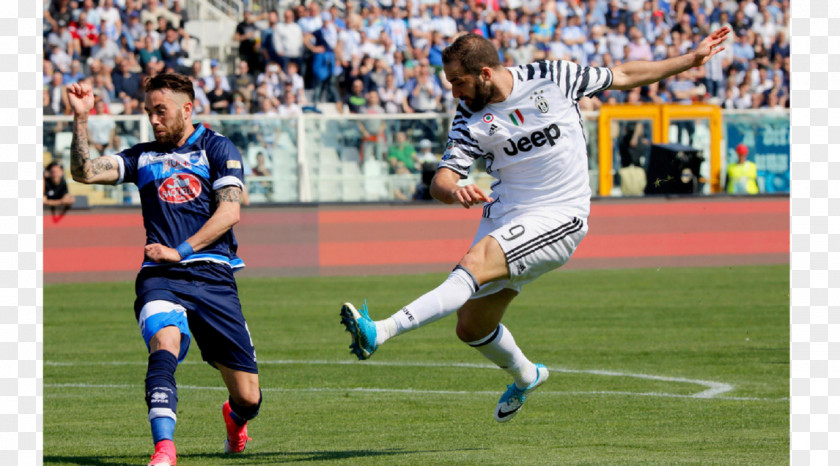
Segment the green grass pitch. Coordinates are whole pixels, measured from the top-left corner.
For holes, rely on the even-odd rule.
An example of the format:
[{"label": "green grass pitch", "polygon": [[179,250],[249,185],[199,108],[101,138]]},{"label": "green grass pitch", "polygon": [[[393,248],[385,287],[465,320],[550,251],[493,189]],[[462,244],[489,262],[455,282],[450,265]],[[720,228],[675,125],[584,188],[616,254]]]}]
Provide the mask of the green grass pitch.
[{"label": "green grass pitch", "polygon": [[[509,378],[456,338],[453,316],[389,341],[369,361],[359,362],[348,352],[349,338],[337,313],[344,300],[359,304],[366,298],[374,318],[383,318],[439,283],[446,275],[259,279],[239,279],[241,298],[257,350],[264,401],[261,413],[248,427],[253,440],[241,456],[223,456],[224,429],[219,408],[227,396],[217,372],[201,361],[196,346],[176,372],[180,397],[176,435],[180,466],[221,464],[264,465],[291,463],[318,464],[787,464],[789,448],[789,267],[775,266],[578,271],[555,271],[528,285],[503,320],[527,355],[552,369],[549,381],[533,394],[517,418],[503,425],[493,421],[493,409]],[[44,286],[44,464],[93,465],[146,464],[152,448],[143,395],[146,351],[133,317],[133,286],[132,282]]]}]

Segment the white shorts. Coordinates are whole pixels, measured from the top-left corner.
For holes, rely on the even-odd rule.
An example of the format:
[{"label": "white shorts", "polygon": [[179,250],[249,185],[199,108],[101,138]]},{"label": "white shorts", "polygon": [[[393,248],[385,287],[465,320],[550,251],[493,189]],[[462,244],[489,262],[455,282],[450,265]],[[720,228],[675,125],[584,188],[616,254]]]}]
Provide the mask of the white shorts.
[{"label": "white shorts", "polygon": [[523,285],[550,271],[557,269],[567,262],[588,231],[588,223],[582,219],[536,211],[498,218],[482,218],[472,245],[489,235],[496,239],[504,252],[510,272],[509,277],[484,284],[470,299],[474,299],[494,294],[506,288],[520,292]]}]

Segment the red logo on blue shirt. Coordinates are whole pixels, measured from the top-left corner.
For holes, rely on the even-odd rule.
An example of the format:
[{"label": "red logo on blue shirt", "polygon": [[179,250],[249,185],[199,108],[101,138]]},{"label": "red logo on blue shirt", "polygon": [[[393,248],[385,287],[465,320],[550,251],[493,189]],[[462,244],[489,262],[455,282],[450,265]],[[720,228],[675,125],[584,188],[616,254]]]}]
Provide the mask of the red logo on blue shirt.
[{"label": "red logo on blue shirt", "polygon": [[176,173],[165,180],[160,186],[158,190],[158,194],[160,199],[168,203],[179,204],[189,202],[197,198],[202,193],[202,186],[199,180],[195,175],[187,173]]}]

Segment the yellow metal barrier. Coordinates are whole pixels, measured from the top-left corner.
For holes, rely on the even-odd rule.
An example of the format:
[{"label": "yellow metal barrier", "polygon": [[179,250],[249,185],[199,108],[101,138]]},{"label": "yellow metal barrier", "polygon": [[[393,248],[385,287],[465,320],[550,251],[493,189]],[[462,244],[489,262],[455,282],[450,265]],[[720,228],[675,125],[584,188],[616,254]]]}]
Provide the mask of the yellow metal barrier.
[{"label": "yellow metal barrier", "polygon": [[609,196],[613,186],[613,139],[610,130],[612,121],[631,121],[648,120],[652,122],[652,138],[654,144],[668,143],[668,130],[672,120],[695,120],[704,119],[709,121],[711,141],[710,154],[710,187],[711,193],[720,192],[720,152],[722,133],[722,122],[721,111],[719,107],[706,104],[685,105],[665,104],[641,104],[639,105],[605,105],[601,107],[599,117],[598,149],[599,153],[599,195],[604,196]]}]

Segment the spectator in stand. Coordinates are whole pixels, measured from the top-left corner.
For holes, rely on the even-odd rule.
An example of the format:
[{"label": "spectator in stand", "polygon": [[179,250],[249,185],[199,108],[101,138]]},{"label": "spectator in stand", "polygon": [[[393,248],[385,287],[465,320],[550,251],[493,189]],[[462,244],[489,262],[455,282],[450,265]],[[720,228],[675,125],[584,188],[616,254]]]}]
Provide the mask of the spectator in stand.
[{"label": "spectator in stand", "polygon": [[[283,88],[284,76],[280,67],[277,63],[269,63],[266,67],[266,71],[258,76],[256,82],[258,86],[262,85],[266,85],[266,91],[273,99],[278,99],[282,96]],[[279,105],[279,100],[277,100],[275,104]]]},{"label": "spectator in stand", "polygon": [[293,92],[286,92],[283,97],[283,103],[279,106],[278,111],[278,115],[282,117],[292,117],[300,115],[302,111],[301,107],[298,105],[297,100],[296,94]]},{"label": "spectator in stand", "polygon": [[121,22],[120,12],[114,5],[114,0],[101,0],[97,9],[99,20],[104,21],[107,27],[111,27],[115,26],[117,22]]},{"label": "spectator in stand", "polygon": [[155,29],[155,22],[149,20],[144,22],[144,31],[143,36],[152,36],[156,48],[159,48],[164,36]]},{"label": "spectator in stand", "polygon": [[185,23],[189,21],[189,17],[188,12],[183,4],[183,0],[172,0],[172,7],[171,11],[179,17],[179,24],[182,28]]},{"label": "spectator in stand", "polygon": [[406,22],[401,17],[400,9],[396,6],[392,6],[391,8],[385,8],[385,12],[386,18],[384,22],[384,29],[390,40],[398,49],[405,49],[409,41],[408,30]]},{"label": "spectator in stand", "polygon": [[626,24],[627,12],[625,9],[621,8],[617,0],[611,0],[607,10],[605,13],[605,23],[607,27],[614,30],[621,24]]},{"label": "spectator in stand", "polygon": [[586,55],[583,46],[587,41],[586,33],[584,29],[581,25],[581,18],[578,16],[572,16],[568,18],[567,23],[562,29],[562,39],[566,46],[569,47],[571,56],[573,60],[579,63],[586,63]]},{"label": "spectator in stand", "polygon": [[62,19],[57,22],[58,26],[56,30],[50,32],[46,39],[47,46],[56,46],[67,52],[72,57],[78,57],[82,51],[75,40],[74,42],[74,36],[68,28],[68,24]]},{"label": "spectator in stand", "polygon": [[[359,162],[363,163],[366,158],[372,158],[376,159],[380,158],[382,149],[381,145],[386,142],[385,138],[386,120],[379,118],[372,118],[357,121],[357,126],[362,135],[362,139],[360,145],[360,158]],[[361,112],[367,115],[384,115],[385,111],[380,102],[377,92],[371,91],[366,94],[366,105]]]},{"label": "spectator in stand", "polygon": [[240,61],[237,67],[237,73],[228,80],[231,84],[233,92],[240,94],[242,97],[243,104],[247,110],[251,108],[253,94],[256,88],[256,82],[253,75],[250,72],[247,61],[241,60]]},{"label": "spectator in stand", "polygon": [[210,103],[210,110],[212,114],[230,114],[230,107],[232,100],[231,93],[224,89],[222,82],[223,76],[214,73],[213,78],[214,84],[213,89],[207,96],[207,98]]},{"label": "spectator in stand", "polygon": [[335,82],[336,57],[335,53],[338,37],[338,30],[332,20],[332,15],[325,11],[322,15],[322,27],[310,34],[305,35],[305,45],[313,55],[310,63],[313,79],[313,102],[338,102],[338,95]]},{"label": "spectator in stand", "polygon": [[59,21],[66,25],[69,25],[72,19],[73,13],[69,0],[53,0],[44,12],[44,19],[47,23],[44,33],[50,33],[59,29]]},{"label": "spectator in stand", "polygon": [[733,110],[737,108],[736,103],[736,96],[737,88],[733,87],[726,87],[724,98],[721,104],[721,108],[728,110]]},{"label": "spectator in stand", "polygon": [[277,51],[273,37],[275,27],[279,22],[279,16],[276,10],[270,10],[267,14],[260,15],[260,18],[267,17],[267,26],[259,31],[260,39],[258,40],[261,59],[263,63],[273,62],[278,63],[280,62],[280,56]]},{"label": "spectator in stand", "polygon": [[752,105],[752,101],[751,88],[749,80],[745,79],[739,86],[739,95],[735,102],[736,108],[741,109],[749,109]]},{"label": "spectator in stand", "polygon": [[92,89],[95,95],[99,95],[102,99],[106,107],[110,108],[112,103],[116,97],[110,75],[103,73],[92,75],[93,80]]},{"label": "spectator in stand", "polygon": [[[267,111],[266,109],[272,108],[276,109],[280,103],[278,99],[270,89],[266,81],[258,82],[255,94],[255,98],[253,102],[256,106],[255,113],[263,113]],[[267,100],[269,104],[265,104]]]},{"label": "spectator in stand", "polygon": [[312,34],[323,26],[321,11],[318,2],[312,1],[304,10],[305,14],[301,15],[298,20],[298,23],[304,35],[308,34]]},{"label": "spectator in stand", "polygon": [[96,26],[88,20],[86,11],[80,12],[77,20],[71,22],[69,28],[75,44],[73,49],[79,52],[81,56],[90,56],[91,49],[98,41],[98,31]]},{"label": "spectator in stand", "polygon": [[361,30],[362,22],[361,16],[357,14],[350,14],[347,21],[347,28],[339,31],[338,39],[335,52],[337,64],[342,68],[342,74],[339,83],[340,88],[346,89],[350,82],[352,81],[351,74],[353,67],[358,65],[362,58],[361,52],[362,34]]},{"label": "spectator in stand", "polygon": [[781,108],[789,107],[789,98],[788,100],[789,91],[784,82],[784,77],[780,74],[774,74],[772,80],[772,86],[766,92],[768,100],[768,105],[773,104],[778,107]]},{"label": "spectator in stand", "polygon": [[387,73],[384,86],[378,89],[379,98],[383,105],[386,113],[392,114],[401,113],[412,113],[413,109],[408,104],[406,93],[400,88],[396,84],[395,78],[393,73]]},{"label": "spectator in stand", "polygon": [[780,31],[776,33],[775,39],[770,47],[770,59],[776,62],[777,57],[788,58],[790,55],[790,46],[787,40],[787,36],[784,31]]},{"label": "spectator in stand", "polygon": [[144,28],[142,23],[140,20],[140,14],[139,10],[133,10],[126,18],[124,22],[126,31],[132,37],[134,44],[142,44],[142,39],[144,35]]},{"label": "spectator in stand", "polygon": [[162,71],[164,65],[162,53],[155,45],[153,36],[147,34],[143,39],[144,47],[138,52],[140,65],[143,70],[147,70],[150,65],[159,72]]},{"label": "spectator in stand", "polygon": [[78,59],[74,59],[71,63],[70,68],[68,72],[64,74],[63,79],[63,85],[67,86],[66,85],[77,82],[85,78],[85,75],[82,70],[82,64]]},{"label": "spectator in stand", "polygon": [[733,66],[740,70],[745,70],[749,67],[749,62],[754,59],[755,53],[749,38],[748,34],[745,32],[738,37],[738,41],[733,46]]},{"label": "spectator in stand", "polygon": [[164,67],[173,69],[177,72],[182,72],[185,67],[183,59],[187,58],[187,53],[181,48],[180,37],[176,29],[172,28],[168,28],[165,34],[165,38],[162,42],[160,48],[162,58],[163,56]]},{"label": "spectator in stand", "polygon": [[266,115],[278,115],[278,104],[276,98],[272,97],[268,97],[260,100],[260,110],[257,114]]},{"label": "spectator in stand", "polygon": [[[571,56],[571,50],[562,37],[563,30],[559,28],[555,30],[554,36],[551,41],[547,45],[547,59],[552,60],[569,59]],[[514,59],[510,49],[507,49],[504,54],[506,58],[510,57],[510,63],[504,66],[516,66],[516,60]]]},{"label": "spectator in stand", "polygon": [[278,57],[278,61],[283,71],[288,71],[288,62],[295,62],[299,69],[300,68],[304,47],[304,39],[303,32],[299,24],[295,23],[294,12],[290,9],[283,11],[283,21],[275,24],[273,28],[272,38],[274,50]]},{"label": "spectator in stand", "polygon": [[630,43],[628,44],[629,52],[625,59],[629,61],[635,61],[640,60],[651,61],[653,60],[653,56],[650,44],[645,40],[640,29],[635,26],[632,26],[629,31]]},{"label": "spectator in stand", "polygon": [[436,111],[441,101],[442,95],[442,90],[435,76],[430,73],[430,67],[426,61],[421,61],[416,78],[407,84],[409,91],[409,104],[415,112],[432,112]]},{"label": "spectator in stand", "polygon": [[758,66],[755,70],[751,70],[749,77],[751,84],[752,92],[757,93],[761,93],[763,94],[773,87],[773,81],[768,73],[768,68],[764,66]]},{"label": "spectator in stand", "polygon": [[154,24],[158,23],[158,18],[163,17],[167,23],[171,24],[175,28],[179,27],[181,22],[181,16],[168,10],[160,4],[159,0],[146,0],[146,8],[141,10],[141,20],[144,24],[148,21],[152,21]]},{"label": "spectator in stand", "polygon": [[[116,128],[116,124],[112,118],[93,118],[88,121],[89,141],[91,147],[96,149],[102,155],[110,145]],[[95,94],[94,97],[95,102],[94,105],[95,115],[100,116],[108,115],[109,112],[102,97]]]},{"label": "spectator in stand", "polygon": [[116,67],[116,60],[120,55],[120,49],[113,40],[109,39],[105,33],[100,33],[99,35],[97,44],[92,47],[91,52],[91,57],[100,60],[105,68],[106,72],[109,73]]},{"label": "spectator in stand", "polygon": [[44,178],[44,207],[49,207],[52,213],[53,221],[60,219],[71,207],[75,201],[75,197],[70,194],[64,175],[63,167],[59,161],[51,161],[45,169]]},{"label": "spectator in stand", "polygon": [[50,82],[44,89],[50,94],[51,107],[54,114],[61,115],[68,112],[66,91],[63,82],[63,74],[58,70],[54,70]]},{"label": "spectator in stand", "polygon": [[288,63],[287,71],[285,74],[284,93],[290,91],[296,95],[297,99],[296,103],[303,106],[306,102],[304,90],[305,90],[304,79],[299,72],[299,65],[295,62],[292,61]]},{"label": "spectator in stand", "polygon": [[623,23],[619,23],[616,28],[607,29],[606,39],[610,55],[616,60],[621,61],[625,60],[624,54],[625,46],[629,45],[630,41],[625,33],[626,27]]},{"label": "spectator in stand", "polygon": [[444,38],[443,32],[437,31],[432,31],[432,39],[427,56],[430,65],[435,71],[439,71],[443,69],[442,52],[448,45]]},{"label": "spectator in stand", "polygon": [[[210,63],[211,68],[209,76],[205,78],[204,88],[206,92],[213,91],[217,85],[221,85],[223,90],[229,92],[231,91],[231,87],[227,78],[220,69],[218,59],[212,59]],[[217,75],[219,78],[218,82],[216,79]]]},{"label": "spectator in stand", "polygon": [[362,79],[356,79],[352,82],[350,92],[345,97],[342,102],[337,103],[337,108],[339,113],[343,113],[345,105],[349,113],[357,114],[364,113],[367,105],[367,99],[365,96],[365,89]]},{"label": "spectator in stand", "polygon": [[252,73],[256,73],[263,69],[261,64],[260,55],[257,43],[257,39],[259,36],[259,29],[254,23],[250,10],[246,9],[243,13],[243,19],[236,27],[234,40],[239,43],[238,55],[240,59],[246,61]]},{"label": "spectator in stand", "polygon": [[408,143],[406,133],[402,131],[398,131],[394,137],[394,143],[389,146],[387,159],[390,169],[390,173],[395,174],[402,174],[413,173],[417,171],[417,165],[419,161],[416,151],[412,144]]},{"label": "spectator in stand", "polygon": [[112,79],[115,96],[120,100],[124,107],[124,114],[134,114],[140,107],[140,101],[144,99],[144,94],[142,86],[142,79],[141,74],[131,71],[129,61],[123,60],[113,74]]},{"label": "spectator in stand", "polygon": [[[210,105],[205,92],[203,90],[202,85],[202,81],[199,75],[195,74],[191,74],[190,79],[192,83],[195,97],[193,101],[193,113],[199,115],[206,115],[210,114]],[[195,73],[195,66],[192,71]],[[198,71],[200,72],[200,67]]]}]

